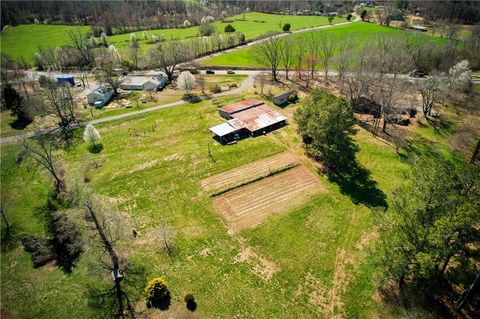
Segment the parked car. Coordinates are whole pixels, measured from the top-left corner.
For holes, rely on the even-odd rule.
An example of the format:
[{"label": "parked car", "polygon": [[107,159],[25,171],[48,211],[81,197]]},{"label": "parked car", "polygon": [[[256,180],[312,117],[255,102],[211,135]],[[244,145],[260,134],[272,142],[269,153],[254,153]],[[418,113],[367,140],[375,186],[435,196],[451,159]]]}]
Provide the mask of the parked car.
[{"label": "parked car", "polygon": [[411,77],[419,78],[423,78],[427,76],[427,73],[423,71],[419,70],[414,70],[410,72],[409,75]]},{"label": "parked car", "polygon": [[206,72],[206,74],[215,74],[215,72],[213,70],[209,69],[207,69]]},{"label": "parked car", "polygon": [[227,74],[234,74],[236,73],[232,70],[227,70]]}]

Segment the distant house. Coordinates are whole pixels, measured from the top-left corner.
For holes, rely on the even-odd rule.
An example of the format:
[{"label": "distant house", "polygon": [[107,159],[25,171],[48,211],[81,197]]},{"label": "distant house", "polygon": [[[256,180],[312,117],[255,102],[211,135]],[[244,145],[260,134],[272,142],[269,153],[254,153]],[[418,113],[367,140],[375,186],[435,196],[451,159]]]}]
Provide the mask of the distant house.
[{"label": "distant house", "polygon": [[95,108],[100,108],[104,106],[111,98],[113,94],[113,90],[110,87],[106,86],[100,86],[96,88],[91,90],[87,93],[87,100],[89,104],[95,106]]},{"label": "distant house", "polygon": [[127,90],[138,90],[157,91],[163,88],[168,82],[168,78],[166,74],[162,72],[162,73],[158,74],[154,76],[127,76],[121,85],[121,88]]},{"label": "distant house", "polygon": [[274,104],[279,106],[283,105],[287,103],[290,96],[292,96],[296,94],[296,91],[294,90],[290,90],[273,97],[273,102]]},{"label": "distant house", "polygon": [[228,120],[227,122],[210,128],[210,131],[214,134],[214,138],[223,144],[245,137],[263,134],[283,126],[286,125],[287,118],[273,109],[265,105],[260,101],[250,100],[237,103],[231,104],[219,110],[220,115]]},{"label": "distant house", "polygon": [[408,28],[415,31],[425,32],[428,31],[428,28],[423,26],[415,25],[411,26]]},{"label": "distant house", "polygon": [[74,77],[70,75],[65,75],[67,76],[58,76],[57,78],[57,82],[60,84],[67,83],[73,86],[75,84],[74,79]]}]

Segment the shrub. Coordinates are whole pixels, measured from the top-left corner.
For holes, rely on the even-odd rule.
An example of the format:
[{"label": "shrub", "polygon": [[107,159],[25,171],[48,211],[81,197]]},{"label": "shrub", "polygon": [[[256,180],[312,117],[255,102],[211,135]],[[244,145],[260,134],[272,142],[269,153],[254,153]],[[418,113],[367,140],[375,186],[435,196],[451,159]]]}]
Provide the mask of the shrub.
[{"label": "shrub", "polygon": [[146,286],[144,290],[146,297],[148,306],[156,308],[162,308],[162,305],[168,305],[170,301],[170,293],[168,289],[166,281],[160,277],[156,277],[149,281]]},{"label": "shrub", "polygon": [[203,36],[209,36],[213,35],[216,31],[216,30],[215,26],[211,23],[208,23],[200,25],[199,30],[200,35]]},{"label": "shrub", "polygon": [[219,85],[215,85],[210,87],[210,91],[215,94],[218,93],[222,92],[221,91],[221,89]]},{"label": "shrub", "polygon": [[291,27],[292,26],[288,23],[285,23],[282,28],[283,31],[285,32],[289,32]]},{"label": "shrub", "polygon": [[346,17],[347,21],[350,21],[352,17],[352,14],[349,13]]},{"label": "shrub", "polygon": [[191,102],[191,103],[198,102],[202,99],[196,95],[198,94],[192,93],[184,93],[182,97],[183,100]]},{"label": "shrub", "polygon": [[225,30],[224,28],[225,33],[232,33],[236,31],[234,27],[230,24],[229,23],[226,27],[225,25]]},{"label": "shrub", "polygon": [[48,263],[54,259],[54,254],[49,244],[48,240],[34,236],[24,236],[21,241],[25,251],[31,253],[31,258],[33,263],[33,267],[36,268],[40,267]]},{"label": "shrub", "polygon": [[367,16],[367,12],[368,14],[367,10],[363,10],[360,15],[360,16],[362,20],[363,21],[364,21],[366,16]]}]

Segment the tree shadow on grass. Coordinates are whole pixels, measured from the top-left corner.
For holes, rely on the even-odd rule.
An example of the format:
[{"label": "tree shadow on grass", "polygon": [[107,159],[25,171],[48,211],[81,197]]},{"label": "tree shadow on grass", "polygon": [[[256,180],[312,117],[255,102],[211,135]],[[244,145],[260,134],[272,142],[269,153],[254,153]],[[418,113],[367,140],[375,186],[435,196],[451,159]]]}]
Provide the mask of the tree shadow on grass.
[{"label": "tree shadow on grass", "polygon": [[388,206],[385,193],[377,187],[377,182],[372,179],[370,171],[356,163],[353,164],[339,172],[328,174],[328,180],[339,185],[341,193],[350,197],[353,203],[358,204],[363,204],[369,207],[381,207],[388,208]]},{"label": "tree shadow on grass", "polygon": [[96,154],[100,153],[103,149],[103,144],[99,143],[100,144],[92,144],[88,146],[88,151],[91,153]]},{"label": "tree shadow on grass", "polygon": [[11,128],[17,130],[21,130],[25,129],[28,125],[32,123],[32,121],[33,120],[20,118],[19,120],[18,118],[9,123],[9,124]]}]

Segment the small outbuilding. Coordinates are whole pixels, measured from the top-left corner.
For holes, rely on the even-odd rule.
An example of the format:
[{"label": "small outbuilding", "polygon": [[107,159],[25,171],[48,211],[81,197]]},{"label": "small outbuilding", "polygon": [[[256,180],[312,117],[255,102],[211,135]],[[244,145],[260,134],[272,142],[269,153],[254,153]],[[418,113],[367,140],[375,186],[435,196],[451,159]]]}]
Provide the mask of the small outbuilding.
[{"label": "small outbuilding", "polygon": [[414,31],[424,32],[428,31],[428,28],[424,26],[417,25],[413,25],[408,28]]},{"label": "small outbuilding", "polygon": [[286,104],[291,96],[293,96],[297,93],[296,92],[295,90],[290,90],[273,97],[273,103],[278,106],[281,106]]},{"label": "small outbuilding", "polygon": [[127,76],[121,85],[121,88],[127,90],[138,90],[157,91],[163,88],[168,82],[168,76],[162,72],[154,76]]},{"label": "small outbuilding", "polygon": [[110,87],[106,86],[100,86],[96,88],[91,90],[87,93],[87,100],[89,104],[95,106],[95,108],[101,108],[110,100],[113,95],[113,91]]}]

